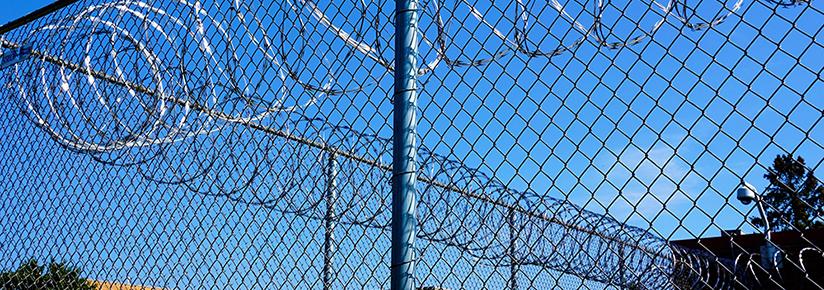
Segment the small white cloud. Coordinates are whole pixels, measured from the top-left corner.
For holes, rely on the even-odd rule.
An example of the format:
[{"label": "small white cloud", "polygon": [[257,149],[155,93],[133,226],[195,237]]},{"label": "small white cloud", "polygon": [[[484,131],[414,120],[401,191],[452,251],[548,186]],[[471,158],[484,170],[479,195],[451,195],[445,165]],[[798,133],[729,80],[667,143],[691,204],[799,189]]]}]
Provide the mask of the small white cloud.
[{"label": "small white cloud", "polygon": [[643,218],[651,220],[665,208],[670,209],[692,205],[688,193],[694,190],[697,183],[690,164],[678,157],[677,151],[667,145],[659,144],[645,152],[638,148],[632,146],[626,150],[615,160],[596,160],[594,164],[606,172],[606,180],[605,185],[600,187],[595,194],[597,200],[602,204],[609,206],[608,211],[609,215],[619,220]]}]

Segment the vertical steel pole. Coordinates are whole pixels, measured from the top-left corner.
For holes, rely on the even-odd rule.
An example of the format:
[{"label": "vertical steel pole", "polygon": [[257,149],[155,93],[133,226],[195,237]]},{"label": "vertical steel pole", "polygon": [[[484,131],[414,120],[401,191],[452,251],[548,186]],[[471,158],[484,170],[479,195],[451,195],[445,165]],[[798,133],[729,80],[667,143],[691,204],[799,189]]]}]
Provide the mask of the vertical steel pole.
[{"label": "vertical steel pole", "polygon": [[[623,245],[619,245],[618,252],[618,269],[617,273],[618,277],[618,284],[622,286],[623,287],[628,287],[627,282],[626,284],[625,265],[625,258],[624,247]],[[623,229],[622,227],[622,231],[623,233]]]},{"label": "vertical steel pole", "polygon": [[392,187],[392,232],[390,285],[392,290],[414,290],[414,268],[415,256],[414,241],[416,234],[416,182],[417,168],[416,164],[417,148],[416,142],[417,108],[417,54],[418,42],[417,37],[418,7],[417,0],[396,0],[395,15],[395,62],[393,104],[393,154]]},{"label": "vertical steel pole", "polygon": [[510,260],[510,274],[509,283],[510,289],[514,290],[518,290],[517,278],[518,270],[518,262],[515,256],[515,250],[517,246],[517,239],[518,233],[515,227],[515,217],[514,210],[510,209],[508,213],[508,221],[510,240],[509,242],[508,253]]},{"label": "vertical steel pole", "polygon": [[325,221],[324,254],[323,281],[323,289],[328,290],[332,289],[332,284],[334,280],[333,265],[333,257],[335,249],[334,240],[334,231],[337,220],[336,211],[337,189],[337,185],[336,181],[338,173],[338,165],[335,153],[328,153],[328,159],[325,164],[326,178],[327,176],[326,185],[325,200],[327,205],[327,209]]}]

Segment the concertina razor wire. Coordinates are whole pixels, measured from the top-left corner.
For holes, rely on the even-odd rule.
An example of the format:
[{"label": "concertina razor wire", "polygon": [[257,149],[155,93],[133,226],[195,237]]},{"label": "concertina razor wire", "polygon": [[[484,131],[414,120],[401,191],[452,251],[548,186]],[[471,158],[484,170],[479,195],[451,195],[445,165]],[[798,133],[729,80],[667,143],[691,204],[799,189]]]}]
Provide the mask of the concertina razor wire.
[{"label": "concertina razor wire", "polygon": [[[19,116],[4,118],[32,125],[81,162],[96,162],[111,170],[130,172],[146,183],[261,210],[269,210],[303,221],[294,231],[310,232],[308,223],[324,224],[324,247],[324,258],[323,283],[302,275],[295,286],[356,288],[385,287],[386,276],[359,280],[359,269],[379,275],[378,267],[354,268],[349,278],[333,273],[335,250],[335,232],[363,236],[367,231],[388,232],[390,223],[391,140],[386,138],[388,77],[392,72],[392,8],[380,2],[245,1],[81,1],[1,36],[4,49],[32,48],[31,59],[3,69],[4,102]],[[445,257],[448,248],[458,251],[470,274],[451,274],[438,267],[441,257],[428,264],[423,256],[418,279],[457,288],[540,288],[537,279],[549,279],[548,285],[561,286],[560,277],[582,280],[575,288],[598,288],[587,283],[633,289],[749,288],[761,279],[757,272],[763,267],[750,252],[729,259],[674,243],[651,227],[633,226],[606,211],[598,213],[568,199],[497,177],[495,165],[469,166],[474,149],[457,153],[443,136],[431,147],[423,136],[418,159],[418,237],[426,245],[419,248]],[[683,26],[681,34],[699,33],[729,24],[754,5],[801,10],[821,17],[821,11],[804,2],[717,3],[714,11],[701,2],[673,1],[621,8],[608,1],[516,1],[492,4],[434,0],[421,3],[421,65],[419,72],[425,91],[451,81],[445,75],[485,74],[485,67],[539,59],[551,63],[558,58],[574,58],[583,45],[602,53],[647,45],[668,25]],[[798,251],[797,266],[807,273],[804,254],[824,254],[816,245]],[[239,288],[269,288],[283,283],[264,284],[234,284]],[[299,269],[303,266],[281,260],[279,267]],[[371,245],[384,257],[389,245]],[[462,100],[448,89],[454,95],[445,97],[443,115],[450,100]],[[773,252],[775,264],[790,253]],[[631,18],[629,9],[643,9],[638,19]],[[810,133],[804,139],[822,148]],[[359,252],[358,240],[348,251]],[[817,35],[794,30],[811,39]],[[482,276],[502,276],[498,282]],[[529,144],[519,147],[529,154]],[[515,80],[514,86],[530,86]],[[539,269],[536,274],[520,269]],[[195,283],[182,288],[200,288]]]}]

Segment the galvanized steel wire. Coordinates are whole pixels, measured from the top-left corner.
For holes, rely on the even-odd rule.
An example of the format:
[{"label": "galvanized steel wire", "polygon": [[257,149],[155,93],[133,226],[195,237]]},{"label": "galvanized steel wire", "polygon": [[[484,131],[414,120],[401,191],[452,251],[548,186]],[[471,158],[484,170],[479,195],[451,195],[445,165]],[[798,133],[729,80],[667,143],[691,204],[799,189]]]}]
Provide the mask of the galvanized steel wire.
[{"label": "galvanized steel wire", "polygon": [[[391,140],[307,113],[321,102],[374,89],[391,74],[391,13],[382,3],[362,1],[325,4],[302,0],[269,3],[237,0],[207,5],[199,1],[180,0],[168,2],[120,0],[112,1],[81,1],[66,12],[2,36],[2,47],[34,46],[33,59],[3,71],[3,90],[32,124],[62,147],[108,166],[136,171],[147,181],[311,220],[388,231],[390,211]],[[563,198],[507,184],[492,173],[465,164],[422,144],[419,157],[418,239],[453,248],[487,266],[502,270],[512,265],[540,267],[619,287],[682,288],[673,277],[687,280],[689,287],[731,288],[743,282],[748,266],[670,243],[650,229],[631,226],[606,214],[589,211]],[[676,0],[643,4],[651,18],[629,19],[610,1],[514,1],[505,7],[458,1],[423,1],[420,39],[427,50],[418,74],[426,75],[443,66],[455,70],[484,66],[514,55],[528,59],[573,55],[581,45],[617,50],[654,41],[659,28],[670,22],[689,28],[682,33],[710,29],[728,22],[742,11],[744,0],[722,2],[714,14],[698,15],[691,2]],[[334,214],[325,190],[330,159],[336,168]],[[551,26],[564,23],[568,35],[552,36]],[[542,29],[558,43],[546,44],[544,39],[533,38]],[[463,39],[463,31],[485,30],[475,39]],[[777,1],[773,5],[791,7],[809,3]],[[548,10],[555,16],[552,23],[540,22]],[[469,41],[480,43],[476,51],[464,51]],[[321,44],[338,50],[330,53],[315,50]],[[352,8],[342,21],[340,7]],[[636,27],[618,28],[618,23],[634,23]],[[809,252],[821,253],[821,249],[808,248],[797,255]],[[335,44],[319,43],[335,39]]]}]

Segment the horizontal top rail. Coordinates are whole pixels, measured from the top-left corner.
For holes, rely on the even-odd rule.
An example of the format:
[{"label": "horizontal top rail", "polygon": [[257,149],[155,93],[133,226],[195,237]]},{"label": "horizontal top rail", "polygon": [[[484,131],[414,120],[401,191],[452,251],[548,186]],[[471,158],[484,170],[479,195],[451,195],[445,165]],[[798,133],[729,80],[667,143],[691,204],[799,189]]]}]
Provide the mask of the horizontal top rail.
[{"label": "horizontal top rail", "polygon": [[25,25],[40,18],[50,14],[67,6],[79,1],[80,0],[58,0],[47,5],[21,17],[17,19],[11,21],[0,26],[0,35],[4,34],[10,31]]}]

